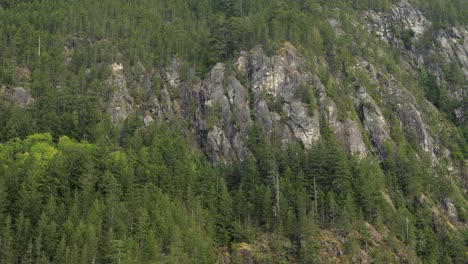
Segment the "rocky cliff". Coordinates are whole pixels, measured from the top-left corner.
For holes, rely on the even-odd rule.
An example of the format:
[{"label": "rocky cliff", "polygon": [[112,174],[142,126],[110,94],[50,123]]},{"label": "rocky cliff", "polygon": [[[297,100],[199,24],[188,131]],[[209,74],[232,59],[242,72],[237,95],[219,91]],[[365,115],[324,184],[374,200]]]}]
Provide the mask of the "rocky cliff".
[{"label": "rocky cliff", "polygon": [[[289,203],[300,203],[313,222],[323,222],[319,232],[311,225],[309,232],[313,232],[319,259],[339,263],[357,262],[364,263],[379,262],[375,253],[391,247],[388,258],[397,262],[417,263],[417,257],[412,252],[433,243],[449,243],[444,240],[433,242],[427,235],[433,233],[456,232],[466,229],[468,216],[466,193],[468,189],[468,163],[465,148],[468,106],[468,28],[464,25],[436,27],[426,15],[408,0],[401,0],[385,11],[333,8],[321,29],[329,30],[316,35],[327,40],[311,40],[318,48],[288,41],[237,51],[233,55],[198,72],[208,62],[201,59],[203,66],[195,66],[176,55],[156,62],[134,55],[126,61],[117,49],[91,63],[81,63],[78,49],[100,51],[99,43],[108,41],[77,36],[65,42],[62,70],[70,71],[73,78],[58,81],[55,85],[42,84],[51,92],[41,98],[40,90],[34,90],[34,72],[22,66],[14,66],[12,85],[0,85],[0,99],[8,103],[0,105],[32,116],[35,109],[55,109],[43,106],[71,97],[84,95],[75,105],[61,104],[45,124],[38,127],[38,131],[48,131],[58,120],[65,129],[54,129],[54,137],[69,133],[77,140],[99,141],[103,146],[111,141],[117,151],[131,144],[147,147],[154,136],[143,136],[153,124],[166,123],[188,138],[189,143],[200,150],[213,165],[236,164],[259,166],[258,171],[282,163],[282,150],[293,144],[311,150],[288,164],[305,163],[285,181],[289,168],[272,169],[280,176],[263,172],[258,185],[265,189],[250,188],[255,192],[265,195],[246,197],[245,192],[250,171],[239,177],[239,184],[227,173],[213,182],[213,193],[219,194],[219,179],[225,180],[230,192],[226,196],[226,204],[242,207],[242,200],[266,200],[262,214],[275,216],[273,221],[258,216],[260,229],[247,242],[233,234],[232,245],[217,245],[218,263],[262,263],[273,258],[281,262],[295,263],[298,250],[308,251],[302,230],[271,233],[271,226],[277,224],[286,226],[288,219],[293,230],[305,224],[292,225],[301,216],[295,207],[288,208]],[[360,212],[352,215],[357,219],[344,236],[340,230],[342,223],[327,224],[338,215],[348,221],[341,207]],[[165,169],[147,167],[138,177],[164,178]],[[304,193],[288,195],[288,184],[297,180]],[[254,148],[265,144],[269,162],[263,162]],[[149,147],[150,151],[141,151],[142,155],[155,156],[163,151]],[[353,159],[347,160],[337,147],[338,143]],[[350,194],[341,187],[349,183],[355,194]],[[78,135],[73,134],[80,126],[90,126]],[[259,203],[244,203],[254,211]],[[362,205],[359,209],[353,208],[354,198]],[[322,163],[312,164],[320,155],[324,157]],[[143,166],[144,162],[134,165],[135,171]],[[93,75],[100,77],[93,82],[88,82]],[[202,173],[201,182],[210,180]],[[374,203],[382,206],[381,210],[373,208]],[[244,227],[251,228],[249,217]],[[409,223],[415,228],[408,234]],[[134,160],[145,158],[138,153]],[[87,113],[79,118],[77,111]],[[330,49],[319,44],[330,44]]]},{"label": "rocky cliff", "polygon": [[[435,28],[422,12],[416,8],[407,1],[404,0],[393,6],[390,12],[378,12],[370,10],[365,12],[364,16],[367,20],[367,24],[370,30],[374,32],[381,38],[391,45],[400,49],[410,64],[416,69],[425,69],[436,76],[438,86],[447,85],[448,95],[450,99],[456,102],[457,106],[453,113],[456,117],[457,121],[461,124],[466,122],[467,108],[466,100],[468,92],[468,30],[466,26],[461,25],[444,28]],[[461,72],[456,73],[459,80],[455,80],[442,84],[444,79],[446,80],[450,79],[451,72],[450,65]]]},{"label": "rocky cliff", "polygon": [[[189,76],[187,80],[181,80],[180,66],[175,60],[169,68],[163,70],[160,75],[162,82],[159,96],[152,96],[152,110],[147,112],[143,120],[171,120],[182,116],[189,121],[200,145],[213,162],[239,160],[245,159],[249,152],[247,145],[249,130],[253,124],[259,125],[269,141],[276,140],[282,144],[297,142],[308,148],[322,136],[320,130],[322,116],[328,120],[339,141],[345,145],[350,152],[362,157],[367,156],[368,150],[364,143],[360,119],[350,116],[345,120],[338,120],[336,103],[326,95],[325,88],[317,74],[306,67],[296,48],[289,43],[285,43],[277,55],[267,56],[261,47],[241,52],[231,65],[220,63],[216,64],[202,81],[197,76]],[[367,116],[362,119],[374,125],[377,121]],[[376,124],[379,128],[384,124]]]},{"label": "rocky cliff", "polygon": [[[338,70],[332,54],[317,56],[303,54],[300,48],[286,41],[272,54],[267,54],[260,46],[240,53],[231,61],[214,65],[206,74],[198,75],[180,59],[174,58],[163,68],[146,68],[138,62],[131,66],[116,62],[109,66],[110,75],[105,83],[110,94],[104,101],[102,109],[108,113],[115,124],[120,124],[129,117],[137,115],[146,126],[154,122],[170,122],[184,118],[195,137],[197,143],[213,163],[245,159],[249,153],[248,144],[249,131],[254,124],[261,128],[269,142],[286,145],[295,141],[308,148],[322,137],[322,132],[325,126],[329,127],[337,140],[344,146],[347,152],[361,158],[374,154],[383,159],[395,146],[395,131],[402,130],[407,139],[412,138],[435,166],[444,160],[450,163],[451,148],[441,138],[441,130],[452,131],[452,125],[445,121],[439,122],[433,120],[444,120],[434,106],[422,96],[423,86],[419,77],[422,69],[437,77],[437,85],[446,87],[453,107],[448,114],[453,115],[458,124],[464,124],[466,120],[468,81],[468,31],[466,26],[435,29],[422,12],[410,4],[407,0],[402,0],[386,12],[369,10],[350,20],[352,28],[365,27],[370,39],[375,35],[386,43],[388,48],[398,49],[402,60],[394,72],[366,56],[354,56]],[[18,102],[24,108],[33,100],[28,87],[28,70],[18,70],[17,78],[24,87],[2,87],[0,92],[5,100]],[[345,26],[338,16],[327,21],[335,31],[336,39],[349,37],[349,26]],[[387,48],[375,46],[373,57],[389,56]],[[455,80],[447,81],[452,66],[460,71]],[[414,82],[410,84],[397,72],[405,72]],[[65,57],[70,57],[70,48],[68,44],[65,48]]]},{"label": "rocky cliff", "polygon": [[[387,72],[362,59],[357,59],[353,68],[357,71],[365,73],[373,89],[377,89],[380,99],[378,104],[368,91],[371,87],[357,86],[343,87],[344,77],[338,75],[332,76],[333,82],[339,89],[350,89],[348,96],[352,102],[353,107],[348,108],[338,107],[339,102],[329,95],[317,72],[305,63],[299,52],[289,43],[284,43],[277,55],[269,56],[260,47],[241,52],[231,65],[219,63],[214,66],[203,80],[194,75],[188,76],[186,80],[181,80],[180,63],[175,59],[170,66],[163,70],[155,77],[162,82],[156,84],[149,82],[147,94],[146,113],[143,119],[146,125],[155,120],[173,120],[180,117],[188,120],[200,146],[210,158],[212,162],[239,160],[245,159],[249,151],[247,145],[249,130],[253,124],[259,125],[269,140],[275,140],[283,144],[298,142],[308,148],[321,137],[321,121],[332,129],[337,140],[345,146],[348,152],[362,158],[371,153],[376,153],[383,158],[385,154],[385,143],[392,144],[391,126],[401,126],[408,136],[413,132],[419,145],[428,155],[434,164],[438,163],[441,151],[438,141],[428,124],[427,117],[420,108],[427,108],[429,103],[424,101],[422,107],[404,84]],[[114,84],[118,88],[114,94],[109,111],[115,121],[121,120],[132,107],[124,92],[125,83],[117,82],[120,77],[114,73]],[[388,117],[384,115],[384,109],[391,109],[392,113],[401,121],[397,124],[389,124]],[[155,79],[154,76],[148,76],[148,80]]]},{"label": "rocky cliff", "polygon": [[[247,151],[245,142],[249,125],[259,123],[269,138],[278,138],[282,144],[298,141],[307,147],[320,138],[320,122],[325,121],[332,128],[337,140],[341,142],[349,152],[363,158],[371,152],[376,152],[383,158],[385,142],[392,144],[391,129],[400,126],[407,136],[415,135],[418,144],[436,165],[448,153],[447,147],[439,144],[441,140],[429,123],[432,118],[428,112],[436,111],[432,104],[412,94],[414,90],[409,89],[408,84],[394,76],[385,69],[369,62],[362,58],[355,58],[354,70],[364,72],[370,80],[371,87],[356,86],[353,92],[346,94],[354,101],[354,109],[339,107],[333,97],[328,95],[322,80],[318,77],[319,72],[305,65],[311,65],[290,43],[285,43],[276,56],[266,56],[261,48],[255,48],[248,52],[241,52],[232,65],[216,65],[199,87],[190,89],[199,92],[197,99],[196,130],[203,132],[198,134],[200,141],[214,163],[220,159],[245,158]],[[436,76],[438,85],[447,85],[448,95],[456,106],[453,113],[458,123],[463,124],[466,120],[466,102],[468,87],[468,30],[463,26],[435,29],[423,13],[406,1],[401,1],[387,12],[366,11],[361,18],[366,21],[370,31],[374,32],[392,46],[400,49],[404,62],[399,68],[417,78],[421,70],[425,69]],[[458,65],[462,72],[462,80],[458,82],[445,82],[448,73],[443,68],[448,64]],[[345,76],[336,73],[333,77],[333,84],[344,91]],[[387,116],[382,113],[388,109],[401,121],[397,124],[389,124]],[[401,36],[407,29],[412,32],[410,46],[406,46]],[[380,102],[376,103],[373,97],[369,95],[368,89],[376,89]],[[316,64],[329,68],[325,60],[317,59]],[[347,34],[339,27],[335,34],[340,35]],[[180,81],[176,77],[167,81],[174,84]],[[333,19],[334,29],[340,23]],[[310,90],[312,98],[304,99]],[[368,138],[373,146],[364,144]],[[208,116],[212,122],[207,122]]]}]

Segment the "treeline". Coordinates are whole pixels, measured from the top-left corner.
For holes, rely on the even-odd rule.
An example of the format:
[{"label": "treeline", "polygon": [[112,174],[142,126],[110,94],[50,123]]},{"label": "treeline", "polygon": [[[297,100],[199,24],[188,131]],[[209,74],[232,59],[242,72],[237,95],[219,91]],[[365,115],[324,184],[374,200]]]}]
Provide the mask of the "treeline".
[{"label": "treeline", "polygon": [[[241,50],[247,50],[259,44],[270,53],[278,52],[278,44],[287,39],[299,48],[307,58],[325,57],[331,70],[338,72],[354,63],[353,57],[362,56],[385,66],[389,72],[396,74],[401,52],[385,47],[387,55],[379,56],[377,52],[378,45],[364,29],[352,26],[355,17],[364,9],[388,10],[396,2],[392,0],[366,1],[260,0],[195,0],[159,1],[140,0],[136,1],[87,0],[81,1],[11,1],[5,0],[0,2],[0,83],[6,87],[23,87],[30,90],[35,101],[34,108],[26,115],[14,109],[0,121],[9,132],[0,133],[3,141],[16,136],[24,137],[35,132],[52,132],[54,137],[65,135],[78,139],[90,139],[91,127],[100,120],[99,114],[105,107],[103,102],[112,94],[105,82],[109,74],[109,65],[116,62],[122,62],[128,70],[137,65],[143,65],[149,72],[153,69],[161,69],[171,58],[176,57],[184,61],[182,79],[192,68],[200,78],[217,62],[230,60]],[[420,4],[427,14],[438,12],[444,15],[428,15],[436,25],[436,20],[447,25],[465,23],[466,1],[456,0],[447,1],[431,0]],[[431,79],[424,80],[428,98],[451,116],[456,107],[446,100],[445,89],[435,90]],[[447,67],[447,81],[451,83],[460,82],[461,70],[454,64]],[[330,16],[338,19],[345,34],[338,38],[327,20]],[[21,129],[10,129],[17,124],[8,124],[7,117],[22,116],[14,119],[14,123],[22,119]],[[133,93],[137,94],[136,85],[130,85]],[[407,42],[411,43],[412,37],[407,35]],[[139,73],[125,73],[134,77]]]},{"label": "treeline", "polygon": [[[252,242],[257,235],[265,232],[274,233],[287,237],[294,243],[293,252],[286,252],[305,264],[319,261],[320,230],[327,229],[348,237],[346,256],[352,260],[372,238],[365,235],[363,224],[367,222],[389,233],[385,248],[371,253],[376,260],[388,262],[399,249],[397,241],[401,241],[424,261],[442,263],[463,263],[466,234],[453,232],[435,218],[431,209],[420,197],[421,191],[433,198],[450,193],[451,189],[443,180],[431,177],[428,164],[414,161],[414,149],[404,143],[394,156],[385,161],[385,173],[380,169],[378,161],[371,158],[358,161],[347,156],[330,135],[308,150],[294,144],[283,151],[265,139],[259,126],[253,126],[249,133],[249,142],[253,154],[240,164],[211,166],[199,151],[191,150],[184,139],[168,128],[155,125],[149,128],[140,128],[127,137],[127,146],[123,148],[113,142],[110,134],[103,133],[96,143],[79,142],[64,136],[55,141],[50,134],[34,134],[23,140],[13,139],[0,146],[0,210],[1,231],[0,258],[4,263],[149,263],[213,263],[217,259],[215,248],[242,242]],[[354,238],[350,234],[356,230],[364,233],[362,238]],[[392,198],[394,204],[384,199],[385,195]],[[409,233],[404,225],[409,218]]]},{"label": "treeline", "polygon": [[[90,68],[102,62],[111,63],[121,59],[132,66],[139,59],[146,65],[163,65],[173,56],[178,56],[202,71],[215,62],[231,58],[235,51],[247,49],[259,44],[270,47],[281,40],[288,40],[312,47],[320,39],[319,28],[321,34],[331,34],[330,28],[320,28],[327,25],[321,3],[314,1],[267,1],[225,0],[221,1],[207,0],[151,1],[144,0],[132,1],[100,1],[86,0],[82,1],[4,1],[0,16],[3,25],[1,31],[3,38],[0,55],[4,63],[1,76],[2,83],[9,83],[17,81],[9,79],[17,66],[32,67],[58,67],[59,62],[63,62],[63,47],[67,45],[76,50],[74,57],[75,72],[81,67]],[[63,69],[50,68],[44,70],[56,72]],[[41,38],[41,58],[39,58],[39,38]]]},{"label": "treeline", "polygon": [[[90,68],[96,67],[100,62],[111,63],[122,60],[131,65],[141,60],[145,65],[163,65],[173,56],[180,57],[202,72],[215,62],[231,58],[239,49],[248,49],[256,45],[273,48],[279,41],[287,40],[319,53],[333,47],[332,30],[326,19],[341,12],[351,15],[357,10],[365,9],[388,10],[397,1],[391,0],[367,1],[319,1],[311,0],[275,1],[259,0],[201,0],[151,1],[147,0],[129,1],[96,1],[92,0],[76,1],[13,1],[3,0],[0,4],[1,35],[0,48],[0,57],[3,64],[0,68],[0,81],[5,84],[16,83],[15,74],[17,67],[24,67],[38,71],[43,70],[49,72],[49,78],[52,83],[63,83],[64,76],[51,75],[50,72],[65,74],[63,49],[65,45],[75,50],[73,68],[76,74],[81,67]],[[445,1],[441,0],[432,0],[419,3],[435,24],[451,25],[459,23],[466,23],[467,14],[466,1],[458,0]]]}]

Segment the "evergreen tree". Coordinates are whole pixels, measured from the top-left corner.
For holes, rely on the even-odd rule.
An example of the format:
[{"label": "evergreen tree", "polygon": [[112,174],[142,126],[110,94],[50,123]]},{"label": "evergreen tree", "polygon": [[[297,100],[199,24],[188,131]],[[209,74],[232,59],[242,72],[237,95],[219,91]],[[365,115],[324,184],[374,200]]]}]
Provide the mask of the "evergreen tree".
[{"label": "evergreen tree", "polygon": [[15,258],[14,245],[14,234],[12,228],[12,220],[10,216],[8,215],[4,221],[3,227],[1,231],[1,234],[2,242],[0,246],[0,256],[3,261],[1,262],[6,263],[13,263]]},{"label": "evergreen tree", "polygon": [[216,201],[217,201],[216,206],[216,225],[218,237],[218,241],[221,243],[228,243],[231,241],[232,231],[233,216],[232,203],[231,197],[228,192],[224,180],[219,180]]},{"label": "evergreen tree", "polygon": [[224,15],[213,15],[212,22],[210,28],[208,54],[208,60],[211,64],[216,62],[225,60],[228,52],[227,47],[227,26],[226,19]]}]

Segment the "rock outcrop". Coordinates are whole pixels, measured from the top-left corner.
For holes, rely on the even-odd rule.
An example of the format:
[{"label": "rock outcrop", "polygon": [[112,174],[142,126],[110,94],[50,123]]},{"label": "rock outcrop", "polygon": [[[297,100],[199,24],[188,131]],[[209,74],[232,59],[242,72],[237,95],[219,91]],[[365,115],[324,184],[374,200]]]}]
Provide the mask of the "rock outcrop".
[{"label": "rock outcrop", "polygon": [[[468,80],[468,28],[460,26],[458,27],[452,27],[448,29],[443,29],[439,30],[436,34],[435,40],[437,41],[435,47],[435,52],[439,52],[444,58],[448,62],[456,62],[460,63],[465,80]],[[466,97],[466,90],[464,95]]]},{"label": "rock outcrop", "polygon": [[16,80],[16,85],[12,86],[0,85],[0,98],[9,103],[15,103],[21,108],[26,108],[30,103],[34,101],[34,99],[30,91],[31,81],[31,71],[27,68],[21,67],[17,67],[14,73],[14,77]]},{"label": "rock outcrop", "polygon": [[[364,13],[368,21],[368,27],[384,40],[388,43],[403,50],[408,50],[407,54],[417,68],[427,68],[431,74],[437,76],[438,80],[438,85],[441,86],[443,79],[447,79],[447,72],[443,70],[444,65],[456,65],[455,67],[460,68],[461,74],[459,83],[446,83],[449,98],[460,106],[455,109],[454,115],[459,123],[465,123],[468,109],[466,105],[468,93],[468,28],[462,25],[445,28],[435,28],[429,20],[425,17],[423,13],[412,5],[406,0],[402,0],[387,13],[369,10]],[[410,37],[410,47],[406,47],[402,42],[402,35],[405,30],[410,31],[415,35]]]},{"label": "rock outcrop", "polygon": [[312,112],[302,100],[295,95],[297,89],[309,81],[307,75],[298,69],[301,62],[294,47],[287,42],[281,50],[279,55],[268,57],[260,47],[255,48],[249,52],[242,52],[233,65],[231,70],[227,70],[228,66],[221,64],[215,66],[203,83],[200,92],[200,104],[202,115],[198,117],[197,122],[206,132],[207,137],[200,140],[214,153],[213,162],[221,158],[220,152],[226,158],[231,159],[233,155],[227,155],[231,150],[235,152],[234,156],[241,160],[245,158],[248,153],[246,142],[250,126],[255,122],[259,125],[269,140],[276,137],[284,144],[298,141],[307,147],[320,138],[320,120],[318,111]]},{"label": "rock outcrop", "polygon": [[422,12],[414,7],[406,0],[399,1],[399,3],[392,7],[390,12],[378,12],[373,10],[369,10],[364,13],[365,17],[368,19],[369,23],[368,25],[370,29],[374,30],[376,34],[388,43],[398,47],[402,46],[398,37],[403,30],[412,30],[415,39],[420,39],[423,35],[433,24],[424,16]]},{"label": "rock outcrop", "polygon": [[133,108],[133,99],[130,95],[129,90],[127,86],[127,80],[124,74],[124,69],[122,64],[118,63],[111,64],[112,70],[112,74],[109,80],[108,79],[109,84],[112,88],[113,93],[107,107],[107,111],[111,116],[112,122],[117,123],[121,122],[127,118],[132,112]]},{"label": "rock outcrop", "polygon": [[[378,154],[382,160],[385,156],[385,144],[394,145],[391,133],[391,128],[381,108],[391,105],[401,122],[402,127],[407,134],[414,133],[420,146],[437,165],[438,148],[415,98],[392,76],[382,72],[364,60],[356,64],[355,69],[366,72],[373,86],[380,91],[383,102],[376,102],[363,86],[355,87],[355,92],[349,95],[354,101],[354,111],[343,112],[334,100],[327,95],[326,89],[315,72],[304,66],[296,49],[290,43],[285,43],[277,55],[267,56],[261,48],[257,47],[248,52],[241,52],[232,65],[217,63],[202,80],[192,75],[181,81],[180,62],[173,60],[170,65],[159,73],[154,73],[161,83],[157,84],[145,81],[147,93],[143,121],[148,127],[154,120],[169,121],[182,117],[189,123],[198,143],[213,163],[224,161],[244,160],[249,152],[247,145],[249,131],[253,124],[257,124],[263,131],[268,141],[277,140],[284,145],[297,142],[308,148],[321,138],[321,122],[326,119],[337,140],[349,152],[362,159],[372,152]],[[108,108],[114,122],[120,122],[132,112],[133,108],[122,66],[114,65],[112,76],[112,83],[116,89]],[[308,88],[313,95],[308,103],[303,97]],[[375,149],[368,149],[365,137],[369,138]],[[338,119],[338,115],[346,117]]]},{"label": "rock outcrop", "polygon": [[385,157],[385,142],[392,142],[392,140],[389,132],[390,130],[388,125],[382,112],[375,102],[372,98],[363,87],[358,87],[356,90],[354,99],[356,108],[359,115],[364,128],[369,134],[373,143],[381,157]]},{"label": "rock outcrop", "polygon": [[328,121],[331,127],[335,133],[336,140],[344,145],[347,150],[352,154],[356,155],[357,157],[362,158],[366,157],[369,153],[367,148],[364,142],[362,131],[359,124],[354,119],[350,117],[343,121],[338,121],[338,109],[335,102],[330,100],[327,110],[328,110]]},{"label": "rock outcrop", "polygon": [[30,92],[22,87],[8,88],[4,86],[0,88],[0,95],[3,97],[4,101],[17,103],[19,107],[24,108],[28,106],[32,101],[34,101]]},{"label": "rock outcrop", "polygon": [[[438,54],[443,57],[446,63],[453,65],[460,68],[461,72],[459,83],[448,83],[448,95],[453,101],[457,102],[460,106],[456,108],[454,113],[458,123],[463,124],[467,123],[468,115],[468,27],[458,26],[460,27],[453,27],[449,29],[439,30],[435,36],[436,44],[430,52],[433,54]],[[433,73],[440,78],[443,77],[444,73],[440,68],[432,66]]]},{"label": "rock outcrop", "polygon": [[[138,108],[143,113],[142,121],[147,126],[156,121],[172,122],[181,117],[188,122],[197,142],[213,163],[245,159],[250,152],[247,145],[250,128],[256,123],[266,135],[266,141],[277,141],[284,146],[295,141],[308,148],[321,138],[322,122],[327,122],[337,140],[349,152],[361,159],[375,152],[382,160],[386,155],[386,145],[395,146],[392,129],[399,125],[407,137],[412,137],[434,164],[438,164],[445,150],[431,129],[425,111],[429,109],[437,110],[428,102],[418,101],[404,84],[386,70],[358,57],[352,71],[363,72],[370,81],[371,86],[341,87],[345,76],[335,73],[330,75],[333,84],[348,91],[346,96],[352,99],[351,109],[340,107],[341,102],[329,95],[319,76],[318,67],[329,67],[326,60],[320,62],[304,63],[304,58],[292,44],[287,42],[282,44],[276,55],[268,56],[260,46],[240,53],[231,64],[218,63],[204,76],[196,77],[193,69],[183,67],[183,63],[174,57],[165,68],[158,70],[146,70],[139,65],[136,84],[145,93],[142,106],[136,106],[130,94],[122,65],[114,64],[110,83],[115,89],[106,109],[115,123],[120,123]],[[402,0],[387,12],[368,11],[364,13],[369,29],[374,31],[389,44],[404,50],[410,60],[402,66],[416,77],[418,69],[428,63],[427,57],[430,53],[440,52],[447,62],[460,64],[466,80],[468,73],[468,34],[465,28],[444,29],[434,33],[437,41],[426,54],[419,53],[415,43],[423,41],[433,25],[422,13],[407,1]],[[467,93],[466,84],[449,87],[449,95],[459,102],[464,102]],[[411,47],[403,46],[400,33],[410,29],[414,34]],[[346,33],[339,20],[330,18],[328,22],[334,29],[337,37]],[[455,111],[459,120],[465,120],[466,105],[462,104]],[[398,119],[398,123],[391,123],[387,120],[389,112]],[[436,71],[441,67],[427,67]],[[313,94],[308,98],[304,98],[307,93]]]},{"label": "rock outcrop", "polygon": [[[386,107],[391,108],[393,113],[398,117],[401,126],[408,136],[414,134],[419,145],[428,155],[434,164],[438,163],[437,153],[439,152],[439,147],[431,135],[429,127],[424,119],[417,101],[413,95],[406,89],[404,85],[391,75],[385,76],[371,64],[366,61],[361,61],[355,67],[361,70],[366,71],[371,83],[379,91],[382,98],[382,107]],[[373,127],[374,131],[370,133],[372,141],[376,144],[379,151],[382,155],[383,147],[383,143],[387,141],[390,143],[392,140],[389,134],[390,128],[385,119],[380,108],[373,99],[367,92],[364,87],[360,87],[356,90],[357,108],[358,112],[366,129]],[[373,125],[369,126],[369,119]]]}]

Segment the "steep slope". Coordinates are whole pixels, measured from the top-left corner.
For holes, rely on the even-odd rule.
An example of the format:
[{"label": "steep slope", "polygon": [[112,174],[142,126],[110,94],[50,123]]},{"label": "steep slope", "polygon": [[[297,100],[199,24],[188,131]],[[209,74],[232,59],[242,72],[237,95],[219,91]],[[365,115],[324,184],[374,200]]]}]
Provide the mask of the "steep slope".
[{"label": "steep slope", "polygon": [[[383,39],[390,44],[400,49],[407,56],[408,62],[418,68],[425,68],[432,74],[436,76],[438,85],[441,86],[443,81],[447,81],[448,97],[455,102],[457,106],[452,109],[453,113],[448,113],[455,116],[457,121],[461,124],[465,123],[466,119],[466,106],[468,71],[468,33],[466,25],[461,25],[444,28],[434,28],[429,20],[417,9],[407,1],[401,1],[391,9],[390,13],[381,13],[368,10],[365,14],[369,22],[369,27],[374,30]],[[439,102],[432,102],[438,105]]]},{"label": "steep slope", "polygon": [[[321,137],[320,128],[322,122],[327,123],[333,131],[337,140],[344,145],[348,152],[364,158],[370,152],[375,152],[383,159],[385,155],[385,143],[392,144],[391,126],[387,119],[394,116],[400,120],[400,124],[391,124],[400,127],[408,137],[413,133],[417,143],[436,166],[448,146],[440,146],[435,135],[428,124],[433,115],[437,116],[435,108],[427,101],[415,98],[402,82],[386,70],[373,65],[361,58],[356,58],[353,65],[349,65],[345,72],[340,72],[330,75],[328,80],[341,95],[337,100],[328,95],[326,89],[314,67],[321,67],[331,72],[325,61],[319,62],[312,66],[306,66],[305,60],[290,43],[284,43],[278,54],[268,58],[260,47],[247,52],[241,52],[232,65],[220,63],[216,64],[203,80],[191,75],[184,81],[180,80],[181,73],[177,71],[182,66],[175,60],[171,67],[161,71],[161,75],[156,77],[162,81],[159,97],[149,96],[144,99],[152,102],[151,109],[147,110],[145,120],[169,120],[181,117],[189,120],[200,147],[205,150],[212,162],[242,160],[247,157],[247,141],[249,128],[255,123],[259,124],[269,140],[277,140],[285,145],[294,142],[300,142],[304,147],[309,147]],[[389,112],[391,116],[384,116],[382,108]],[[410,70],[411,75],[418,74],[410,68],[401,68]],[[375,148],[365,144],[366,140],[371,142]],[[374,92],[372,97],[368,90]],[[430,111],[431,116],[425,115]]]},{"label": "steep slope", "polygon": [[[260,46],[238,54],[231,63],[218,63],[201,79],[193,74],[193,70],[183,69],[182,62],[175,60],[156,77],[162,81],[160,96],[153,99],[155,110],[147,111],[144,120],[166,120],[170,122],[182,117],[187,120],[199,146],[213,163],[234,163],[245,161],[250,154],[249,139],[257,128],[261,129],[270,144],[279,144],[284,148],[293,143],[299,143],[307,149],[314,146],[323,136],[325,126],[331,130],[335,139],[345,148],[346,152],[360,159],[376,155],[384,165],[388,157],[398,156],[403,142],[411,142],[416,151],[412,153],[421,162],[426,159],[437,173],[429,177],[447,177],[461,184],[467,181],[466,159],[459,160],[453,152],[459,151],[446,137],[458,136],[455,126],[438,111],[446,111],[461,127],[465,124],[467,65],[466,39],[461,34],[466,31],[463,26],[432,31],[431,24],[422,13],[405,1],[401,1],[387,13],[367,11],[359,19],[366,21],[366,25],[390,46],[383,49],[377,48],[380,57],[388,56],[392,46],[401,52],[401,60],[394,69],[365,57],[356,56],[337,70],[332,54],[316,57],[305,56],[289,42],[283,43],[275,55],[268,56]],[[446,85],[452,107],[445,108],[430,98],[420,74],[422,69],[437,78],[438,87]],[[449,198],[431,202],[418,198],[420,203],[440,213],[449,215],[448,227],[462,226],[457,210]],[[321,257],[329,259],[343,260],[339,249],[344,239],[323,234],[323,245],[327,252]],[[239,245],[239,253],[246,262],[260,261],[269,254],[251,248],[259,245]],[[463,73],[462,80],[449,81],[443,68],[451,64],[459,65]],[[347,33],[337,26],[337,20],[331,20],[330,24],[335,28],[337,37],[346,37]],[[415,258],[409,253],[394,253],[395,257],[403,259]],[[369,249],[361,253],[361,261],[372,259]],[[377,249],[382,238],[369,238]],[[428,49],[422,47],[428,39],[435,41]],[[402,35],[410,32],[410,45]],[[440,59],[434,59],[434,54],[440,54]],[[466,208],[458,207],[465,214]],[[385,199],[392,203],[388,194]],[[382,45],[377,41],[372,45]]]},{"label": "steep slope", "polygon": [[[87,1],[74,3],[1,3],[0,17],[5,23],[5,46],[14,56],[2,52],[0,102],[0,223],[0,260],[11,262],[75,263],[81,259],[89,262],[122,263],[262,263],[357,263],[466,263],[468,234],[468,149],[467,145],[468,31],[464,22],[440,25],[415,1],[376,1],[359,7],[359,2],[279,1],[175,1],[171,4],[147,1]],[[44,48],[31,36],[22,47],[12,19],[18,18],[18,28],[40,34]],[[39,15],[28,17],[28,8],[52,15],[49,23],[41,20]],[[104,19],[87,20],[88,15],[105,9]],[[73,6],[83,18],[75,18]]]}]

